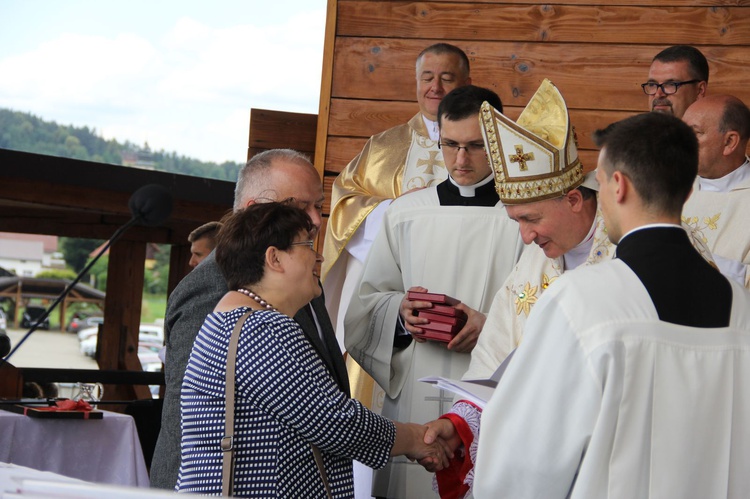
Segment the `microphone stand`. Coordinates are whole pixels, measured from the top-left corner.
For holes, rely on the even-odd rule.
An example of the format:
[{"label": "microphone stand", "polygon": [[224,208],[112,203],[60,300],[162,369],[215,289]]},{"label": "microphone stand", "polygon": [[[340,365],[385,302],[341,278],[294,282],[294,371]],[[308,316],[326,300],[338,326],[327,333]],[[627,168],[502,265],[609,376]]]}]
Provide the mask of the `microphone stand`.
[{"label": "microphone stand", "polygon": [[68,284],[61,294],[56,299],[45,311],[43,315],[35,322],[24,336],[15,346],[6,357],[0,360],[0,367],[5,364],[16,351],[51,313],[55,308],[70,292],[74,287],[90,269],[109,248],[122,234],[126,230],[136,223],[141,218],[137,216],[133,216],[126,224],[120,227],[94,257],[81,271],[70,284]]}]

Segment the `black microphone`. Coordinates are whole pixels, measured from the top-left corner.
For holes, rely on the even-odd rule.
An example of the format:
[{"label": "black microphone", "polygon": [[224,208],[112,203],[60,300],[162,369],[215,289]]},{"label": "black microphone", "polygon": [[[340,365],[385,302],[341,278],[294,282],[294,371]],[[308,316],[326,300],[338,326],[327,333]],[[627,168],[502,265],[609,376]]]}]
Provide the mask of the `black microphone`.
[{"label": "black microphone", "polygon": [[171,215],[173,204],[173,197],[169,190],[158,184],[150,184],[140,188],[132,194],[128,204],[132,217],[127,223],[120,227],[87,265],[81,271],[76,277],[36,321],[29,330],[4,359],[0,356],[0,366],[9,359],[26,340],[49,316],[54,309],[70,292],[81,279],[118,238],[131,226],[140,223],[149,226],[157,226],[165,221]]},{"label": "black microphone", "polygon": [[173,205],[173,199],[169,190],[158,184],[149,184],[138,189],[131,197],[128,203],[129,208],[133,217],[147,226],[157,226],[169,217],[172,211]]}]

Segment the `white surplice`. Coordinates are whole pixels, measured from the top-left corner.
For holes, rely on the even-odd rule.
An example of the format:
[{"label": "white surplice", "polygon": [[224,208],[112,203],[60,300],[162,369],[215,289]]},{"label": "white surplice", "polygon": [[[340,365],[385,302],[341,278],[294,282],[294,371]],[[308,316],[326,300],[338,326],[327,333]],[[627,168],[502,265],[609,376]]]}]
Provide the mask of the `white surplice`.
[{"label": "white surplice", "polygon": [[650,297],[639,279],[623,261],[613,260],[562,276],[539,301],[526,324],[524,339],[482,416],[474,490],[475,497],[576,498],[747,497],[750,484],[750,383],[750,295],[737,283],[732,282],[733,302],[730,327],[705,330],[661,322]]},{"label": "white surplice", "polygon": [[[393,349],[400,306],[406,290],[413,286],[423,286],[432,292],[449,294],[474,309],[486,313],[495,294],[511,271],[523,248],[517,224],[509,218],[502,204],[491,207],[463,206],[440,206],[436,188],[428,188],[396,199],[385,213],[383,225],[374,242],[366,261],[358,294],[354,295],[347,311],[345,325],[345,342],[348,352],[387,391],[381,414],[394,420],[424,423],[435,419],[448,410],[453,402],[450,395],[417,380],[429,375],[459,378],[468,367],[470,354],[449,352],[444,343],[432,342],[418,343],[414,341],[404,349]],[[383,472],[389,476],[381,482],[391,483],[391,489],[377,494],[389,497],[423,497],[431,492],[431,475],[415,463],[396,458]]]}]

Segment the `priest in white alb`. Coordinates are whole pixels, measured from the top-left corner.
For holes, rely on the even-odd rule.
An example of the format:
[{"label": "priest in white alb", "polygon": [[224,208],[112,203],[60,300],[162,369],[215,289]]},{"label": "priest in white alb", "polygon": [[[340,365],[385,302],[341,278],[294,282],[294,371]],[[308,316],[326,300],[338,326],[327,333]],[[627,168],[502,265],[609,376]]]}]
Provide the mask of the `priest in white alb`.
[{"label": "priest in white alb", "polygon": [[[376,237],[365,264],[358,292],[352,298],[345,320],[345,343],[348,352],[386,391],[382,414],[400,421],[425,422],[436,418],[451,406],[451,395],[417,380],[427,375],[460,376],[468,366],[471,350],[479,337],[492,299],[515,264],[523,247],[517,224],[507,216],[495,190],[492,173],[485,152],[479,122],[479,110],[485,100],[502,110],[500,99],[492,91],[472,86],[466,86],[454,90],[443,99],[438,112],[441,134],[441,145],[450,177],[439,185],[403,196],[393,202],[384,215],[382,228]],[[463,302],[456,307],[467,315],[466,323],[448,344],[411,336],[421,333],[428,320],[412,315],[416,310],[430,307],[428,302],[406,300],[405,295],[409,289],[450,295]],[[373,496],[394,498],[432,497],[432,476],[416,463],[397,459],[374,474]]]}]

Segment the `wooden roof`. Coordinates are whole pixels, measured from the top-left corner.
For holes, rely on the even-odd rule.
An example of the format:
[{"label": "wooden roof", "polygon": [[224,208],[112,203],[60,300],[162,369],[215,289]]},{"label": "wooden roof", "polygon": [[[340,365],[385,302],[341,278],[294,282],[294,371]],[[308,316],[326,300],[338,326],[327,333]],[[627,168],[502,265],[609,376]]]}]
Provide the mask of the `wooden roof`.
[{"label": "wooden roof", "polygon": [[[142,186],[155,183],[165,187],[173,194],[174,206],[171,216],[157,227],[133,226],[110,247],[107,291],[104,308],[104,323],[99,342],[99,367],[108,370],[141,371],[137,348],[147,242],[171,244],[169,287],[170,291],[188,271],[189,247],[187,236],[195,227],[220,218],[232,208],[235,183],[154,171],[67,159],[22,152],[0,149],[0,231],[47,234],[85,238],[109,239],[117,229],[132,218],[127,204],[132,193]],[[118,386],[107,388],[113,399],[151,398],[147,386]]]}]

